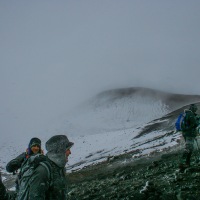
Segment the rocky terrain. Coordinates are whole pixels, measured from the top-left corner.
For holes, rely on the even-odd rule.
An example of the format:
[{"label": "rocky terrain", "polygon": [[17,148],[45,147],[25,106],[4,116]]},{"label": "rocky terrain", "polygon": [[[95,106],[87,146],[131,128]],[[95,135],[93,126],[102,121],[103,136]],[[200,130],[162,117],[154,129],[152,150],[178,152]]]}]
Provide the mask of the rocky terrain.
[{"label": "rocky terrain", "polygon": [[[197,147],[192,158],[191,167],[187,168],[184,172],[180,172],[178,167],[184,144],[183,140],[180,140],[177,146],[167,149],[163,152],[155,152],[148,156],[135,158],[136,152],[131,152],[118,156],[108,158],[108,160],[102,163],[86,167],[84,169],[67,174],[69,184],[68,193],[68,200],[82,200],[86,199],[91,200],[113,200],[170,200],[200,200],[200,164],[199,160],[200,154]],[[4,183],[8,189],[14,186],[15,175],[2,174],[6,179]]]},{"label": "rocky terrain", "polygon": [[[110,129],[111,123],[115,129],[117,123],[119,130],[112,130],[112,132],[107,132],[106,125],[100,134],[96,134],[72,137],[72,141],[76,144],[69,159],[67,170],[67,175],[69,183],[68,196],[68,200],[83,200],[81,199],[96,200],[108,199],[123,200],[133,199],[138,200],[168,200],[200,200],[200,161],[199,163],[200,154],[197,144],[192,160],[191,167],[187,169],[183,172],[179,172],[179,167],[180,159],[184,147],[184,143],[180,133],[174,130],[174,124],[177,117],[183,110],[188,108],[188,105],[181,106],[186,103],[179,100],[185,99],[185,96],[168,94],[146,90],[136,89],[137,90],[114,91],[110,94],[101,94],[97,102],[95,97],[94,105],[90,104],[80,118],[84,117],[93,124],[100,119],[102,125],[107,118],[115,120],[107,124]],[[8,174],[5,170],[5,164],[12,158],[21,153],[17,141],[7,146],[1,146],[0,159],[2,165],[0,168],[5,186],[10,190],[14,190],[14,182],[17,175]],[[191,101],[199,101],[200,96],[188,96],[187,104]],[[200,115],[200,101],[195,103],[199,108],[197,114]],[[127,110],[131,110],[130,114],[127,119]],[[23,148],[27,144],[20,143]],[[85,114],[89,114],[90,118],[87,118]],[[148,95],[144,100],[144,94]],[[141,119],[136,120],[139,115]],[[96,120],[90,121],[91,118]],[[129,125],[133,126],[130,129]],[[200,138],[198,142],[200,144]]]},{"label": "rocky terrain", "polygon": [[162,153],[158,152],[149,156],[133,159],[134,152],[123,155],[110,158],[106,162],[86,168],[76,172],[71,173],[68,175],[69,183],[69,200],[75,200],[89,199],[96,200],[108,199],[125,200],[133,199],[136,200],[200,200],[200,167],[199,158],[200,152],[196,149],[193,156],[191,167],[180,173],[178,167],[183,145],[182,139],[177,146],[172,149],[169,149]]}]

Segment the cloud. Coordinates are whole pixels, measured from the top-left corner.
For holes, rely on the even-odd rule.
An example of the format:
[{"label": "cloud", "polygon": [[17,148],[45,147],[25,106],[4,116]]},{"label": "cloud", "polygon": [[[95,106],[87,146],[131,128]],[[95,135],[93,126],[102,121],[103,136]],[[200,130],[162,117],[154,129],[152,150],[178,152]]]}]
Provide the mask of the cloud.
[{"label": "cloud", "polygon": [[149,87],[177,93],[200,94],[199,84],[199,71],[200,30],[198,25],[200,17],[199,11],[200,3],[196,1],[190,2],[186,1],[166,2],[156,0],[151,2],[141,1],[91,1],[61,1],[57,4],[53,1],[43,2],[39,1],[29,2],[23,0],[16,2],[0,2],[0,35],[1,40],[0,55],[0,73],[1,107],[0,111],[1,133],[25,132],[39,130],[41,126],[45,127],[49,119],[67,111],[77,104],[106,89],[137,86]]}]

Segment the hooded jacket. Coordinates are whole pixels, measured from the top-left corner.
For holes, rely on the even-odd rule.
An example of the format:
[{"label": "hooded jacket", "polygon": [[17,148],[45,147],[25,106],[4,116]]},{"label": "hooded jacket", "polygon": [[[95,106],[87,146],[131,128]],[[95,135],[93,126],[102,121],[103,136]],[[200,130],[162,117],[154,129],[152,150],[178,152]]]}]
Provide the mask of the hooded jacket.
[{"label": "hooded jacket", "polygon": [[198,119],[196,114],[190,110],[185,110],[186,115],[186,119],[188,126],[188,128],[187,129],[183,131],[183,136],[186,137],[195,137],[196,135],[196,129],[198,125],[199,124]]},{"label": "hooded jacket", "polygon": [[[35,170],[28,184],[29,189],[28,200],[66,200],[67,198],[67,182],[65,172],[65,167],[67,160],[66,153],[66,149],[70,148],[73,144],[72,142],[69,142],[68,138],[64,135],[56,135],[58,136],[54,136],[47,141],[45,145],[48,152],[47,155],[47,160],[49,163],[51,167],[51,176],[49,179],[49,174],[47,168],[43,165],[40,164]],[[24,190],[21,187],[19,191],[20,194],[20,190]],[[17,200],[22,200],[19,198],[17,198]]]}]

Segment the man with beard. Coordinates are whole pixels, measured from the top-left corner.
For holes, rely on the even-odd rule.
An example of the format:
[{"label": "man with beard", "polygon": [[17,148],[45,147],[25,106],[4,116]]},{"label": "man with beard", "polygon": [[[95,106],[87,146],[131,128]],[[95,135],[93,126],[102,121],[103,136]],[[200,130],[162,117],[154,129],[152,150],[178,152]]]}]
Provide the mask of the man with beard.
[{"label": "man with beard", "polygon": [[[25,186],[23,180],[26,180],[26,176],[24,179],[22,174],[21,184],[19,187],[19,191],[17,195],[17,200],[27,200],[25,199],[34,200],[66,200],[67,188],[65,170],[65,166],[68,160],[68,157],[71,153],[70,148],[75,144],[69,141],[66,135],[57,135],[50,138],[45,144],[47,152],[44,162],[38,156],[34,161],[34,163],[40,163],[35,169],[33,174]],[[28,187],[28,191],[26,191],[27,189]]]},{"label": "man with beard", "polygon": [[[72,153],[71,152],[70,148],[75,144],[69,141],[66,135],[57,135],[50,138],[45,144],[47,152],[46,156],[39,154],[30,157],[27,162],[27,165],[24,165],[21,169],[21,178],[19,184],[19,190],[17,191],[17,195],[16,200],[67,200],[67,186],[65,170],[65,166],[68,160],[68,156]],[[2,191],[1,195],[5,198],[2,200],[9,200],[11,199],[8,194],[5,193],[5,188],[0,181],[0,186],[2,186]]]}]

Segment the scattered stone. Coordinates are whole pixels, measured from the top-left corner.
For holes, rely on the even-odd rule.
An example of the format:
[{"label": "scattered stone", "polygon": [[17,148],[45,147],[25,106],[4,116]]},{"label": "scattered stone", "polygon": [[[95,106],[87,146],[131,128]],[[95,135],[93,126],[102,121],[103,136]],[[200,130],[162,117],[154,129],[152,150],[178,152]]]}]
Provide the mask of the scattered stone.
[{"label": "scattered stone", "polygon": [[[179,168],[179,153],[169,153],[165,156],[161,156],[143,159],[141,157],[138,161],[128,162],[125,164],[120,164],[120,157],[116,159],[112,160],[112,164],[109,162],[93,166],[68,174],[69,183],[68,200],[155,200],[200,200],[200,164],[195,162],[195,157],[192,157],[190,168],[185,169],[183,173],[180,173]],[[10,180],[8,176],[5,184],[11,184],[7,180]],[[124,158],[121,159],[123,163]]]}]

